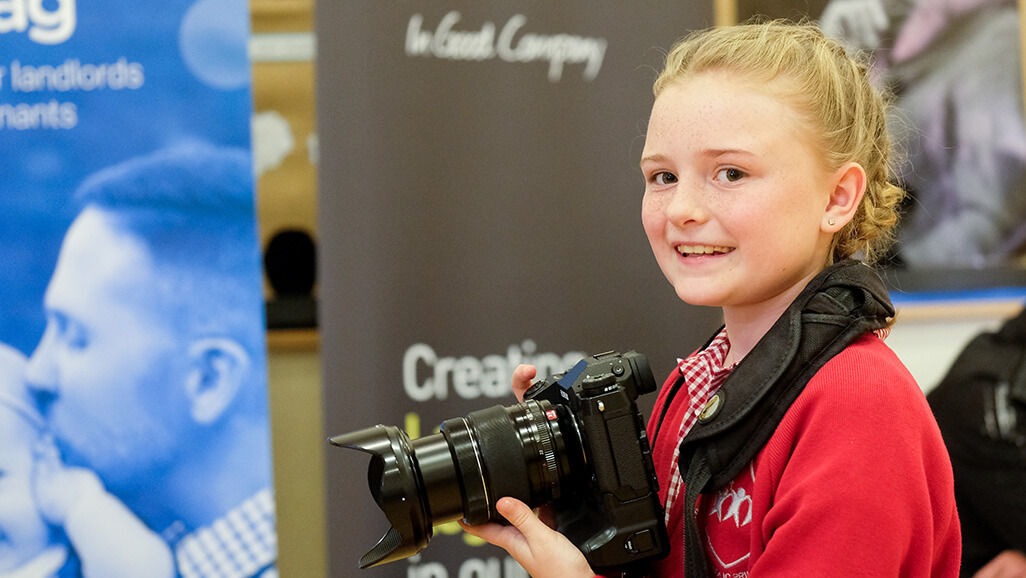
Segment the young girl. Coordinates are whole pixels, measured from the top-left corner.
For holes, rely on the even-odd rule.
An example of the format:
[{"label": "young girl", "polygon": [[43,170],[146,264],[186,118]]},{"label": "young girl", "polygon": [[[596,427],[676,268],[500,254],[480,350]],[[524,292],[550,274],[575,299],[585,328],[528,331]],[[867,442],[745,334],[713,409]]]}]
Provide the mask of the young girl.
[{"label": "young girl", "polygon": [[[890,154],[884,98],[868,84],[866,64],[812,26],[778,21],[712,29],[689,35],[672,50],[654,88],[655,98],[641,163],[646,183],[642,220],[658,264],[683,302],[723,308],[724,326],[703,349],[682,362],[663,386],[648,427],[672,549],[654,568],[657,576],[958,576],[960,538],[949,458],[920,387],[881,339],[894,312],[879,277],[853,256],[868,262],[884,252],[903,192],[888,182]],[[591,577],[594,573],[581,553],[516,499],[502,498],[496,508],[513,526],[483,525],[467,530],[507,550],[535,577]],[[535,375],[533,367],[521,366],[514,375],[514,389],[520,397]]]}]

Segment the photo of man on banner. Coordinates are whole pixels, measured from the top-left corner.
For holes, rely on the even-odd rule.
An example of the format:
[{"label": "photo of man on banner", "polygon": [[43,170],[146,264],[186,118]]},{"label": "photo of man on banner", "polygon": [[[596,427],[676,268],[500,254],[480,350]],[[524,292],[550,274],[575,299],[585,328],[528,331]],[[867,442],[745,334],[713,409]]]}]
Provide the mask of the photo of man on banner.
[{"label": "photo of man on banner", "polygon": [[[250,155],[247,151],[192,144],[131,159],[88,176],[74,195],[80,210],[66,233],[44,300],[47,328],[25,367],[25,381],[63,459],[71,466],[91,469],[105,488],[172,547],[179,576],[275,576],[276,545],[271,474],[264,335]],[[98,516],[93,522],[100,527],[106,522]]]}]

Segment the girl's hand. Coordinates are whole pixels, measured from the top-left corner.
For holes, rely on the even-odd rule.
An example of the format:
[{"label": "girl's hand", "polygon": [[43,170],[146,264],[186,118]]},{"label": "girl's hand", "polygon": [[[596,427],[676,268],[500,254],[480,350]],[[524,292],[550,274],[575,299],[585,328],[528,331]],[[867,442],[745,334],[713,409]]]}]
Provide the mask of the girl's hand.
[{"label": "girl's hand", "polygon": [[535,367],[531,365],[522,364],[515,368],[512,378],[512,389],[518,401],[523,402],[524,393],[532,384],[532,380],[536,377],[537,371]]},{"label": "girl's hand", "polygon": [[1006,550],[999,554],[976,573],[973,578],[1021,578],[1026,577],[1026,557],[1022,552],[1014,550]]},{"label": "girl's hand", "polygon": [[496,505],[497,511],[513,525],[509,526],[491,523],[468,527],[462,520],[460,524],[468,533],[504,549],[534,578],[591,578],[595,575],[580,550],[564,536],[549,527],[524,503],[514,498],[504,496]]}]

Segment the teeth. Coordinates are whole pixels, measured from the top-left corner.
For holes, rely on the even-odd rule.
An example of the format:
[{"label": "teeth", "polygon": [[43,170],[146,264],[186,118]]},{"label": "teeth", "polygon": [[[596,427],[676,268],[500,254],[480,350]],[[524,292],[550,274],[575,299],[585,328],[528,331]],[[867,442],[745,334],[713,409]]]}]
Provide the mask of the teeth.
[{"label": "teeth", "polygon": [[693,254],[697,255],[704,254],[721,254],[729,252],[731,250],[729,247],[715,246],[696,246],[680,245],[676,248],[680,254],[685,255]]}]

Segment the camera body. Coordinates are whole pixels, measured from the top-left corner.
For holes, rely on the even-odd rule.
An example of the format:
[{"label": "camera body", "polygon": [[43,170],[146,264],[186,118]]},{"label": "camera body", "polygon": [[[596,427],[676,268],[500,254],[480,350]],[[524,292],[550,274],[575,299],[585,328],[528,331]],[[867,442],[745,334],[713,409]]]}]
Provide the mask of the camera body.
[{"label": "camera body", "polygon": [[533,507],[551,505],[557,529],[580,549],[597,572],[637,570],[670,551],[650,448],[643,420],[636,405],[637,396],[657,389],[646,357],[638,353],[608,352],[584,358],[570,370],[538,381],[526,391],[524,402],[511,406],[498,405],[442,422],[440,432],[411,440],[405,432],[394,426],[379,425],[328,439],[332,444],[372,454],[368,475],[371,494],[392,525],[378,543],[359,560],[362,569],[412,556],[428,545],[433,526],[461,518],[470,524],[506,521],[494,510],[497,500],[510,495]]},{"label": "camera body", "polygon": [[638,395],[655,391],[656,386],[646,359],[638,353],[607,352],[584,359],[568,371],[535,383],[525,394],[524,400],[547,401],[555,407],[564,406],[567,410],[567,421],[573,421],[578,429],[584,465],[573,492],[565,492],[551,500],[556,529],[568,537],[584,554],[594,568],[622,568],[664,556],[670,550],[663,511],[658,498],[658,486],[643,418],[636,405]]}]

